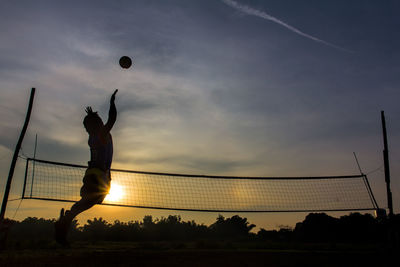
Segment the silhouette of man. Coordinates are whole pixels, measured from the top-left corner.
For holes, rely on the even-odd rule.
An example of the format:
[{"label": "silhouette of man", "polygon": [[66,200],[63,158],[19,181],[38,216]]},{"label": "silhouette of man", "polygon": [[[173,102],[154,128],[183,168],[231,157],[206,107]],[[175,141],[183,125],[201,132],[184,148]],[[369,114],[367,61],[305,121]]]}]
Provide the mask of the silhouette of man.
[{"label": "silhouette of man", "polygon": [[88,146],[89,144],[91,157],[88,163],[88,167],[83,178],[83,185],[80,191],[81,199],[72,206],[70,210],[65,211],[61,208],[60,217],[55,223],[55,238],[57,242],[63,245],[68,245],[67,238],[67,234],[72,221],[77,215],[97,204],[101,204],[104,199],[109,192],[111,179],[110,174],[110,169],[112,161],[113,149],[112,137],[110,132],[116,120],[117,114],[115,103],[115,96],[118,89],[112,95],[110,101],[109,117],[107,123],[104,125],[102,120],[96,112],[93,112],[91,106],[85,109],[87,114],[83,121],[84,126],[89,135]]}]

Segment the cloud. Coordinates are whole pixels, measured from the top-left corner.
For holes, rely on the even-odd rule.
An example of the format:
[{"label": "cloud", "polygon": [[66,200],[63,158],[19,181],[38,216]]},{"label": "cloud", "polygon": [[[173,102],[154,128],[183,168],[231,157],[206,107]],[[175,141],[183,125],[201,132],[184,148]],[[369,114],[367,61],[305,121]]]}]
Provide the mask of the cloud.
[{"label": "cloud", "polygon": [[277,18],[270,15],[265,12],[255,9],[245,5],[242,5],[232,0],[220,0],[223,2],[227,5],[232,7],[242,12],[250,15],[259,17],[276,23],[302,36],[312,40],[334,48],[343,51],[351,53],[354,52],[349,50],[328,42],[306,33],[282,21]]}]

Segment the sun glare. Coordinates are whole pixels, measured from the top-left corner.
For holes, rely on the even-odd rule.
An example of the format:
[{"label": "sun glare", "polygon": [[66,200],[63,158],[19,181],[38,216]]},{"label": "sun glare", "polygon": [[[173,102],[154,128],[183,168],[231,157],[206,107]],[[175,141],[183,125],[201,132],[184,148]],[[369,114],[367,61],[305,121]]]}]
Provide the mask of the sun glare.
[{"label": "sun glare", "polygon": [[121,200],[124,194],[124,191],[122,186],[118,184],[114,183],[111,183],[111,187],[108,195],[106,196],[105,201],[115,202]]}]

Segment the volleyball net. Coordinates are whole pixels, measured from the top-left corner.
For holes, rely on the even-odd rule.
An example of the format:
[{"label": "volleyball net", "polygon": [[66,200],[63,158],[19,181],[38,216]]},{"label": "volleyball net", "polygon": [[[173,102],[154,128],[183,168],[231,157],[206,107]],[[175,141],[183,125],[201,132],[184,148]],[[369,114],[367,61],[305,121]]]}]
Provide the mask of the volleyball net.
[{"label": "volleyball net", "polygon": [[[176,210],[218,212],[308,212],[341,211],[376,210],[378,206],[365,175],[332,176],[318,177],[244,177],[159,173],[111,169],[111,176],[112,180],[110,192],[104,201],[102,205],[109,205],[142,208]],[[26,164],[25,177],[22,195],[22,199],[36,199],[54,201],[74,202],[79,200],[83,177],[87,166],[48,161],[28,158]]]}]

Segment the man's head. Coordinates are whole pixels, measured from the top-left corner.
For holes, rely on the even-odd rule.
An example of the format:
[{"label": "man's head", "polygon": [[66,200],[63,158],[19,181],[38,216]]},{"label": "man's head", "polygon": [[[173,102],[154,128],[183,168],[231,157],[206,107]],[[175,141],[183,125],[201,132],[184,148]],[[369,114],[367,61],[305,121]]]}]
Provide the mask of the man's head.
[{"label": "man's head", "polygon": [[84,119],[83,122],[84,126],[86,130],[89,134],[92,134],[100,130],[102,126],[104,126],[103,122],[97,113],[98,112],[93,112],[91,107],[87,107],[85,110],[87,114]]}]

